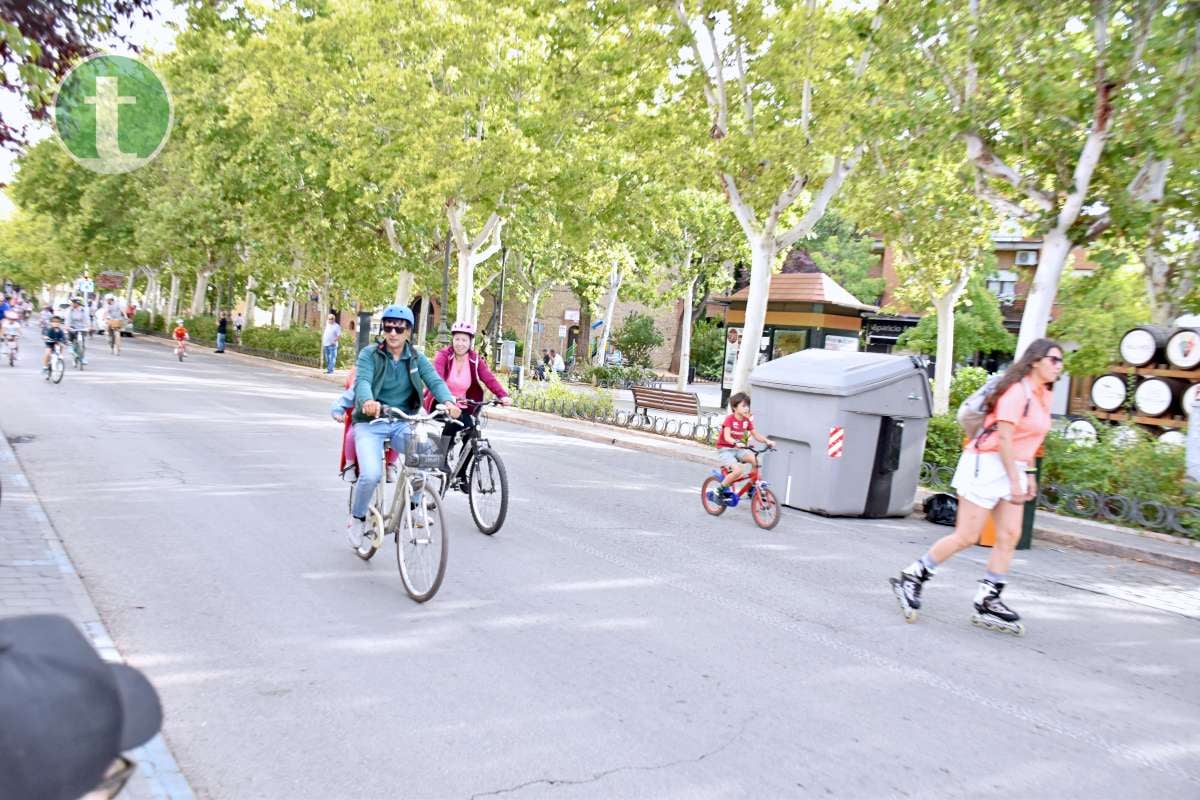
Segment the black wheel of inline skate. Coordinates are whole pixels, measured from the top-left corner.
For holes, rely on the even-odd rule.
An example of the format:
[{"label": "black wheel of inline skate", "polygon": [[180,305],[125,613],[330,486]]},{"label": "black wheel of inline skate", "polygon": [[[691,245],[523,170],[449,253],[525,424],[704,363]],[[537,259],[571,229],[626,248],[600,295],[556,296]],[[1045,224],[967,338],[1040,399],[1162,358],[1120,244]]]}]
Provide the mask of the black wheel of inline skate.
[{"label": "black wheel of inline skate", "polygon": [[721,500],[711,499],[717,497],[720,490],[720,480],[714,476],[709,476],[702,484],[700,492],[701,502],[704,509],[707,513],[713,516],[719,516],[724,513],[727,507]]},{"label": "black wheel of inline skate", "polygon": [[468,477],[468,490],[469,504],[473,520],[480,532],[490,536],[495,534],[502,526],[506,518],[508,501],[508,484],[506,470],[499,456],[489,449],[481,448],[477,452],[470,467],[470,473]]}]

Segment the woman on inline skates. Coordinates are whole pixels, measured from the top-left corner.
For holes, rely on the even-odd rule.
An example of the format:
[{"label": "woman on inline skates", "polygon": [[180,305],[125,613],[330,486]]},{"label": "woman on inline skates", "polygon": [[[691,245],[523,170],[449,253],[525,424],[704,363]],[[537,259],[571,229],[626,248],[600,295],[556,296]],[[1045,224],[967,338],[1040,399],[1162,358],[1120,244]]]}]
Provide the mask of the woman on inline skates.
[{"label": "woman on inline skates", "polygon": [[890,581],[906,619],[912,623],[921,607],[921,589],[942,562],[977,542],[989,514],[995,522],[996,539],[975,597],[973,622],[984,627],[1020,635],[1024,631],[1019,615],[1000,600],[1015,547],[1019,538],[1025,502],[1037,496],[1035,456],[1051,426],[1051,388],[1062,372],[1063,350],[1050,339],[1040,339],[1031,343],[1019,359],[1006,371],[984,403],[986,416],[979,432],[962,451],[952,483],[959,497],[955,531],[939,540],[922,556]]}]

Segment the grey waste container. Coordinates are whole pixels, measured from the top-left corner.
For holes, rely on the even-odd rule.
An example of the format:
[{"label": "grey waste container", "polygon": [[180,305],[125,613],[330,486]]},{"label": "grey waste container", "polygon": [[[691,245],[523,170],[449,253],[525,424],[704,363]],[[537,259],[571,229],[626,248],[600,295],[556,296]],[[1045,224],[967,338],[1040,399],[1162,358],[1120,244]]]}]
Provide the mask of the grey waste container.
[{"label": "grey waste container", "polygon": [[765,457],[763,473],[784,505],[825,515],[874,517],[905,516],[912,511],[932,404],[929,382],[918,359],[882,354],[809,349],[767,362],[753,370],[750,380],[756,429],[774,440],[778,451]]}]

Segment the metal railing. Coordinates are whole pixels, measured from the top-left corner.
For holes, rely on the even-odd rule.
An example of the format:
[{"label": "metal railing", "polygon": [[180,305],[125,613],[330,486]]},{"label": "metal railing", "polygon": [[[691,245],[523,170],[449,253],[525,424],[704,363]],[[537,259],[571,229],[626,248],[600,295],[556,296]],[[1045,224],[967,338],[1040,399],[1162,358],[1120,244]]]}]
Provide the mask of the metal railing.
[{"label": "metal railing", "polygon": [[[1131,497],[1119,494],[1108,494],[1091,489],[1052,483],[1039,485],[1038,508],[1070,516],[1116,524],[1129,525],[1155,531],[1200,539],[1200,508],[1192,506],[1171,506],[1156,500]],[[953,467],[922,462],[919,478],[921,485],[934,491],[948,491],[955,471]]]}]

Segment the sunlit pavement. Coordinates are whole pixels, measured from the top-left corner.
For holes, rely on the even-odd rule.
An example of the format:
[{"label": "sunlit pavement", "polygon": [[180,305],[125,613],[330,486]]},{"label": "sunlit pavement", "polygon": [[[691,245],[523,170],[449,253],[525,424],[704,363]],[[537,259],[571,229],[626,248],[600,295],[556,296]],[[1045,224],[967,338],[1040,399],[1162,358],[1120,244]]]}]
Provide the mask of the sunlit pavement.
[{"label": "sunlit pavement", "polygon": [[335,476],[341,428],[326,413],[337,387],[197,350],[182,365],[160,344],[127,339],[122,357],[93,346],[90,367],[54,386],[39,379],[29,357],[15,369],[0,368],[0,425],[8,437],[32,437],[14,448],[123,655],[153,678],[167,706],[166,738],[198,796],[222,798],[646,797],[1120,797],[1200,797],[1200,578],[1100,556],[1042,547],[1019,555],[1006,598],[1023,614],[1029,633],[1019,640],[970,625],[971,597],[988,551],[971,551],[944,567],[927,590],[927,609],[915,625],[904,624],[885,580],[944,530],[915,521],[824,519],[789,511],[774,532],[757,530],[744,507],[711,519],[698,504],[704,468],[513,426],[494,424],[486,431],[508,465],[513,495],[507,524],[493,539],[474,532],[462,495],[448,500],[453,534],[446,582],[434,601],[419,607],[404,596],[391,549],[362,564],[343,543],[347,488]]}]

